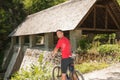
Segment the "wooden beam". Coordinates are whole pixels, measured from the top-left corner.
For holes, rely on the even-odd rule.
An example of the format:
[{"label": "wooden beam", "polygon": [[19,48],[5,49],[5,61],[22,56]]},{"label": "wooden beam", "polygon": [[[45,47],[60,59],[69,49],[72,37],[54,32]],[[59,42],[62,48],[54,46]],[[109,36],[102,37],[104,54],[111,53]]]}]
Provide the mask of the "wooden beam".
[{"label": "wooden beam", "polygon": [[96,27],[96,7],[94,7],[94,16],[93,20],[94,30]]},{"label": "wooden beam", "polygon": [[110,15],[115,23],[118,29],[120,29],[118,22],[116,20],[113,15],[109,9],[108,5],[107,7],[107,11]]},{"label": "wooden beam", "polygon": [[116,29],[100,29],[88,28],[79,28],[77,29],[83,30],[96,31],[110,31],[115,32],[120,31],[120,30]]},{"label": "wooden beam", "polygon": [[106,5],[105,16],[105,29],[109,28],[108,27],[108,16],[107,7]]},{"label": "wooden beam", "polygon": [[107,8],[103,5],[100,5],[98,4],[94,6],[101,8]]}]

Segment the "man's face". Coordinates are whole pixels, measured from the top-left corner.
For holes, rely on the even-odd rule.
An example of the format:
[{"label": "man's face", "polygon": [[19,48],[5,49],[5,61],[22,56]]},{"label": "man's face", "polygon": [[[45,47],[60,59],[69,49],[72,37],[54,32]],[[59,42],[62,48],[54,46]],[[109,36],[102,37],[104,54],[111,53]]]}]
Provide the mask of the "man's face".
[{"label": "man's face", "polygon": [[64,37],[63,36],[63,32],[59,31],[57,33],[57,37],[60,38]]}]

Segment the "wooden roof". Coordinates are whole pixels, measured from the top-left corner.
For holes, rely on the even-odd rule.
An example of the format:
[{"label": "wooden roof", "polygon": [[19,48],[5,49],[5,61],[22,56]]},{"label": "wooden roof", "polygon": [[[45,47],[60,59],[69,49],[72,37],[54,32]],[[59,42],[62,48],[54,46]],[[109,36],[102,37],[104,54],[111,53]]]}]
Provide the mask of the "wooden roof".
[{"label": "wooden roof", "polygon": [[[117,2],[115,1],[117,0],[71,0],[53,7],[47,9],[34,14],[28,16],[25,21],[18,26],[19,27],[15,29],[9,36],[15,36],[28,35],[44,33],[54,32],[58,29],[61,29],[65,31],[69,30],[73,30],[80,26],[84,25],[86,21],[86,19],[90,21],[92,19],[89,17],[88,16],[92,15],[92,11],[94,8],[95,4],[99,4],[97,5],[99,6],[103,5],[108,4],[109,9],[110,10],[108,11],[113,10],[109,13],[114,15],[112,15],[112,20],[113,18],[115,22],[115,26],[120,27],[120,8]],[[85,28],[81,27],[79,28],[85,30],[83,29]],[[94,27],[94,24],[93,25]]]}]

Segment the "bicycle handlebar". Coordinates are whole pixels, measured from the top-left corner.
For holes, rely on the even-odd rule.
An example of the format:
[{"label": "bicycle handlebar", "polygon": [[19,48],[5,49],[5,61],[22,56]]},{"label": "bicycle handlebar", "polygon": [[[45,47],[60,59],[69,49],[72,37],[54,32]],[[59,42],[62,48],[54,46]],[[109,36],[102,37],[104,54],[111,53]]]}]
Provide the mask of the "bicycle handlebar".
[{"label": "bicycle handlebar", "polygon": [[[61,63],[61,56],[63,56],[59,53],[53,57],[51,52],[49,53],[47,53],[43,60],[42,65],[44,67],[46,63],[46,62],[50,62],[54,60],[54,62],[55,64],[58,63],[56,64]],[[76,55],[73,54],[71,57],[74,59],[75,59]]]}]

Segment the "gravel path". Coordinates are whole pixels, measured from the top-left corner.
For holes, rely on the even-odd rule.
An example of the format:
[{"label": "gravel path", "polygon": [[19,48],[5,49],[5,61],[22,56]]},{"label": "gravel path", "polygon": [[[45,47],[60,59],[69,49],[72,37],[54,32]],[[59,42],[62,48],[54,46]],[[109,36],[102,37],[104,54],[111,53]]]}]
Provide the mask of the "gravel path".
[{"label": "gravel path", "polygon": [[95,71],[90,73],[84,74],[84,76],[85,80],[120,80],[120,63],[116,64],[115,64],[110,67],[106,68],[102,70]]}]

